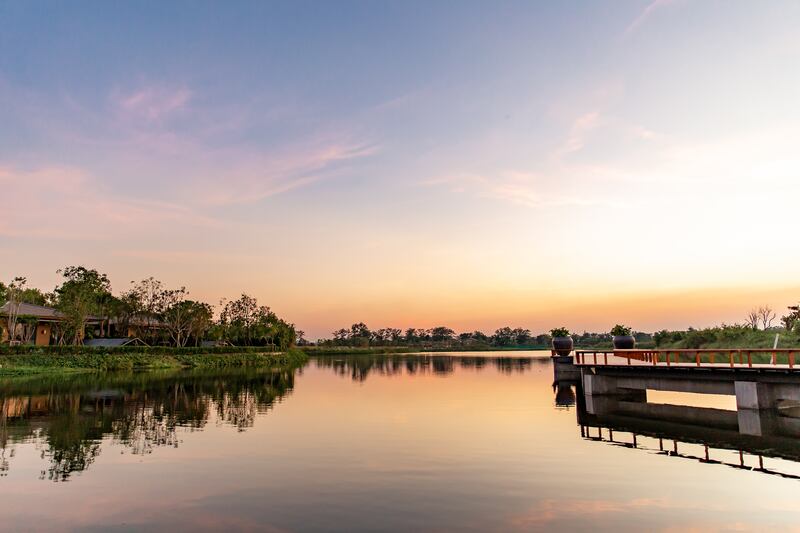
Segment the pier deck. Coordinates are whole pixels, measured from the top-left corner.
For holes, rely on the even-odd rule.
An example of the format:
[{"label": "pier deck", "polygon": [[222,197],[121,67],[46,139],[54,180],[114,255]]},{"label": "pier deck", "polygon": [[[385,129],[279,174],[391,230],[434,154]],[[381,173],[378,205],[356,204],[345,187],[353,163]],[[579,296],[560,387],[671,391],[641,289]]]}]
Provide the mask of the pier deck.
[{"label": "pier deck", "polygon": [[690,349],[668,350],[644,350],[634,349],[609,351],[593,350],[579,350],[575,352],[574,364],[579,367],[619,367],[623,366],[714,369],[742,369],[787,371],[796,372],[800,371],[799,349]]}]

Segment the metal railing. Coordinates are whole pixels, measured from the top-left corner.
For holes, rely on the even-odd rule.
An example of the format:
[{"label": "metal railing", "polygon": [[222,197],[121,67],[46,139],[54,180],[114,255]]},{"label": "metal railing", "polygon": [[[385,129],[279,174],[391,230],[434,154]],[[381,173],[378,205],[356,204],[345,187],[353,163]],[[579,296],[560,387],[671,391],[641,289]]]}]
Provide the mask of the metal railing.
[{"label": "metal railing", "polygon": [[626,366],[637,365],[689,367],[703,367],[758,368],[769,367],[795,369],[796,355],[800,354],[800,349],[644,349],[606,351],[598,350],[579,350],[575,352],[575,364],[581,366]]}]

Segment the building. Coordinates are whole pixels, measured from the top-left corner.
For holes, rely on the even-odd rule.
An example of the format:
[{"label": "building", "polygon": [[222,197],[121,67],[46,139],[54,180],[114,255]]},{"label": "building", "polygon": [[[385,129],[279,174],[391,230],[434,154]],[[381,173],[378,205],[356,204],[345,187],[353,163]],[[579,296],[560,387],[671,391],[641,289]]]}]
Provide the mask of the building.
[{"label": "building", "polygon": [[[15,336],[23,342],[28,342],[40,346],[50,345],[54,329],[59,323],[63,323],[67,319],[64,314],[53,308],[23,302],[18,304],[17,315],[18,319]],[[8,323],[9,313],[12,309],[12,304],[8,301],[0,309],[0,341],[7,342],[9,338]],[[99,323],[99,319],[95,317],[89,317],[85,324],[94,324]]]}]

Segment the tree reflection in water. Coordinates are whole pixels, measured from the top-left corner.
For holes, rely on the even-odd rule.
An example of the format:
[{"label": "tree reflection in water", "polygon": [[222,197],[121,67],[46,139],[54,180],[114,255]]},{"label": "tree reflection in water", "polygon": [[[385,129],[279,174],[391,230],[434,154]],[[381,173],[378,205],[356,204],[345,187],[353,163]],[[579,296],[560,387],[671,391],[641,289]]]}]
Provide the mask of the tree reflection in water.
[{"label": "tree reflection in water", "polygon": [[[172,371],[117,374],[92,374],[41,376],[0,380],[0,475],[6,475],[13,462],[16,443],[33,442],[49,465],[41,473],[41,478],[56,481],[67,481],[72,474],[88,469],[101,452],[101,442],[105,440],[133,454],[147,454],[160,447],[177,447],[180,443],[178,428],[188,431],[200,430],[210,421],[235,427],[240,432],[252,427],[258,415],[267,411],[293,389],[296,368],[277,369],[237,369],[176,372]],[[490,366],[503,373],[521,373],[529,371],[536,365],[546,367],[550,363],[548,358],[404,354],[392,356],[317,357],[312,364],[361,383],[373,374],[385,376],[408,375],[449,375],[459,368],[477,371]]]},{"label": "tree reflection in water", "polygon": [[363,382],[373,373],[384,376],[428,374],[439,375],[447,375],[453,373],[456,368],[480,370],[489,365],[502,373],[526,372],[532,369],[534,364],[546,367],[550,365],[550,358],[463,356],[416,354],[403,354],[401,355],[365,355],[334,357],[319,357],[314,360],[314,364],[319,368],[331,369],[338,375],[345,377],[349,376],[354,381]]},{"label": "tree reflection in water", "polygon": [[0,381],[0,475],[7,475],[15,453],[14,444],[21,442],[34,442],[50,465],[41,473],[42,480],[65,481],[75,472],[86,470],[100,453],[100,443],[105,437],[135,454],[151,453],[156,447],[180,445],[175,428],[182,427],[192,431],[204,427],[214,412],[218,424],[229,424],[242,431],[253,425],[257,414],[265,412],[293,389],[295,369],[252,369],[179,372],[159,372],[41,377],[34,379],[8,379]]}]

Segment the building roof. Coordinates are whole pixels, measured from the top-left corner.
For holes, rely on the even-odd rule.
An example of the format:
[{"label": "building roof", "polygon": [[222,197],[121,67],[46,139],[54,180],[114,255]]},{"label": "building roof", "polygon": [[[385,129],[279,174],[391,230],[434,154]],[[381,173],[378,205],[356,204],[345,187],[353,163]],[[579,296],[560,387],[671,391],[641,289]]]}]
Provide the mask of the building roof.
[{"label": "building roof", "polygon": [[[34,316],[40,321],[60,321],[65,319],[66,315],[54,308],[22,302],[19,303],[18,316]],[[7,316],[12,304],[7,302],[0,307],[0,316]],[[101,319],[95,316],[86,316],[86,323],[98,323]]]},{"label": "building roof", "polygon": [[[22,302],[18,304],[18,315],[22,316],[23,315],[34,316],[42,320],[48,320],[55,321],[64,319],[65,315],[59,311],[53,308],[37,305]],[[0,315],[8,315],[8,313],[11,308],[11,302],[6,302],[0,309]]]},{"label": "building roof", "polygon": [[95,347],[115,347],[132,345],[137,346],[146,346],[145,342],[137,338],[96,338],[94,339],[86,340],[83,345]]},{"label": "building roof", "polygon": [[200,346],[203,347],[216,347],[229,346],[231,345],[227,342],[222,340],[203,340],[205,341],[201,341]]}]

